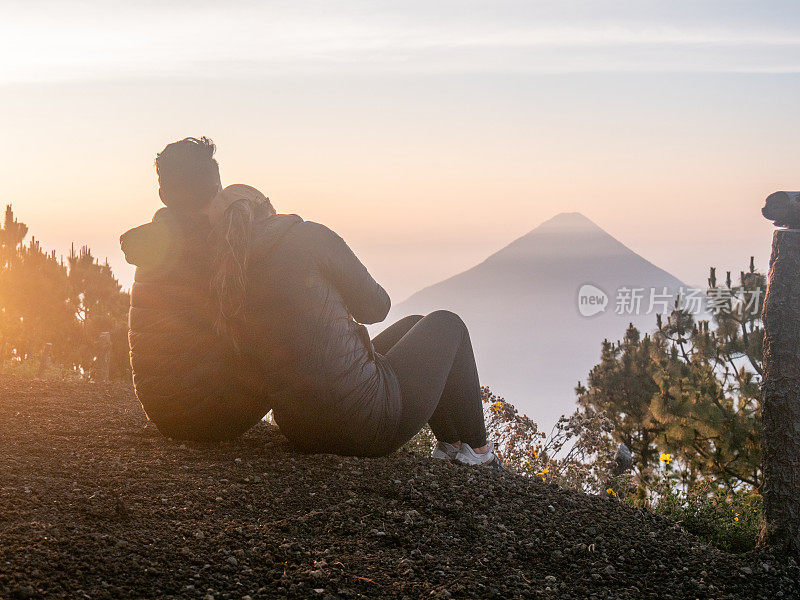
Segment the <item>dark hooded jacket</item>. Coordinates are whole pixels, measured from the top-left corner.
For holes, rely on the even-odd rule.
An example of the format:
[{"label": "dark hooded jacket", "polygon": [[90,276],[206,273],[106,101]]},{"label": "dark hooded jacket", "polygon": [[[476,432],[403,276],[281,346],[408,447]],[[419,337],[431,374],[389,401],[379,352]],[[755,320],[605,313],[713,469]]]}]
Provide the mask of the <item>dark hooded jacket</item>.
[{"label": "dark hooded jacket", "polygon": [[211,252],[208,241],[210,227],[205,216],[180,214],[165,208],[157,212],[152,222],[125,233],[120,240],[128,262],[137,266],[129,314],[131,362],[137,396],[151,420],[168,436],[186,439],[225,439],[237,436],[261,419],[271,407],[284,434],[302,450],[358,454],[367,446],[373,451],[394,436],[401,396],[395,375],[384,357],[374,352],[364,324],[383,321],[390,307],[390,299],[340,237],[321,224],[304,221],[296,215],[269,215],[266,210],[257,211],[249,253],[245,324],[236,330],[240,351],[213,330],[218,306],[210,290]]}]

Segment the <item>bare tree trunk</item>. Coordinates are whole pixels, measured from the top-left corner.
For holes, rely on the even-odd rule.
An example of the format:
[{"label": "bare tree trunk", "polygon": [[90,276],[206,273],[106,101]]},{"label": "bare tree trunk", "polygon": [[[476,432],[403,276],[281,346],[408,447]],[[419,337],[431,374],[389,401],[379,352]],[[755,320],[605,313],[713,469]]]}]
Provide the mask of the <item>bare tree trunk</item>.
[{"label": "bare tree trunk", "polygon": [[38,375],[39,378],[43,378],[45,374],[51,363],[51,360],[53,344],[51,343],[46,343],[42,351]]},{"label": "bare tree trunk", "polygon": [[102,332],[99,336],[98,342],[94,376],[97,381],[108,381],[110,373],[110,366],[112,345],[111,332]]},{"label": "bare tree trunk", "polygon": [[764,517],[760,542],[782,552],[800,555],[800,230],[791,229],[774,231],[768,286],[763,310],[764,336],[764,368],[762,414],[763,429],[762,446]]}]

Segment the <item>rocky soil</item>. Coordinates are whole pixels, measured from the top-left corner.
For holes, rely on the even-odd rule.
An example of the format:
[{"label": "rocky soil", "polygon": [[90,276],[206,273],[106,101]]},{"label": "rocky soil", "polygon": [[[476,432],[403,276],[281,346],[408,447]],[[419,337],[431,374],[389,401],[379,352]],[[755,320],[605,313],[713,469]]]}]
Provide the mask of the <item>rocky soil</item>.
[{"label": "rocky soil", "polygon": [[0,594],[2,598],[407,598],[589,598],[593,599],[700,598],[800,598],[800,568],[763,553],[729,555],[708,546],[664,520],[606,498],[578,494],[533,480],[485,470],[450,465],[403,453],[380,459],[357,459],[326,455],[304,456],[292,452],[278,431],[264,424],[233,443],[212,445],[186,444],[165,439],[147,422],[128,385],[23,380],[0,375]]}]

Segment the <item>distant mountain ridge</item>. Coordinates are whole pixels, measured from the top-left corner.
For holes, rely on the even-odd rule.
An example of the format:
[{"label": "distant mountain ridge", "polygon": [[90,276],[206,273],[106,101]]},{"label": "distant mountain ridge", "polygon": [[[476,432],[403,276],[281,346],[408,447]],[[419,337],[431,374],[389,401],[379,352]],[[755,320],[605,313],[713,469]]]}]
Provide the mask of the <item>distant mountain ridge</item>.
[{"label": "distant mountain ridge", "polygon": [[[393,308],[387,323],[409,314],[425,314],[437,309],[447,309],[458,313],[470,327],[482,382],[547,428],[563,413],[570,413],[574,407],[574,388],[579,380],[585,381],[589,370],[599,359],[600,344],[603,339],[620,339],[630,321],[646,332],[655,328],[655,312],[665,312],[660,304],[648,315],[650,293],[653,288],[660,295],[665,287],[671,297],[684,285],[680,280],[635,253],[580,213],[560,213],[468,270],[420,290]],[[608,301],[605,311],[591,317],[583,317],[578,311],[578,290],[587,283],[606,293]],[[616,314],[618,289],[643,289],[639,314],[627,314],[631,304],[623,305],[623,314]]]}]

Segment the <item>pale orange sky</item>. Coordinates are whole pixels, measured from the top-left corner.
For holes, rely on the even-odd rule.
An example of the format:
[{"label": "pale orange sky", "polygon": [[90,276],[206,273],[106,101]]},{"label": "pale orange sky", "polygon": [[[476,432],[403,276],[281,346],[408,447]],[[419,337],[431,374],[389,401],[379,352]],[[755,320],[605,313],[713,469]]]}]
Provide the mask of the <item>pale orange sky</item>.
[{"label": "pale orange sky", "polygon": [[489,20],[479,3],[458,3],[458,18],[441,20],[444,2],[431,15],[426,4],[352,3],[340,13],[310,2],[318,10],[302,13],[296,3],[238,4],[233,7],[176,3],[120,9],[115,22],[97,6],[59,14],[56,3],[37,16],[23,3],[0,26],[0,92],[2,197],[46,247],[64,251],[71,241],[90,244],[99,257],[108,257],[124,284],[132,277],[118,250],[119,233],[148,219],[159,206],[153,163],[155,152],[180,137],[208,135],[218,142],[223,183],[251,183],[269,195],[277,209],[324,223],[343,235],[397,302],[421,287],[469,267],[560,211],[580,211],[652,262],[691,284],[703,284],[708,265],[740,270],[752,253],[764,268],[772,229],[759,215],[761,201],[772,190],[800,188],[795,147],[800,123],[800,45],[791,28],[796,11],[786,4],[785,14],[749,14],[746,19],[707,9],[687,16],[679,10],[697,4],[676,2],[673,12],[624,11],[575,19],[568,11],[531,14],[529,4],[509,2]]}]

